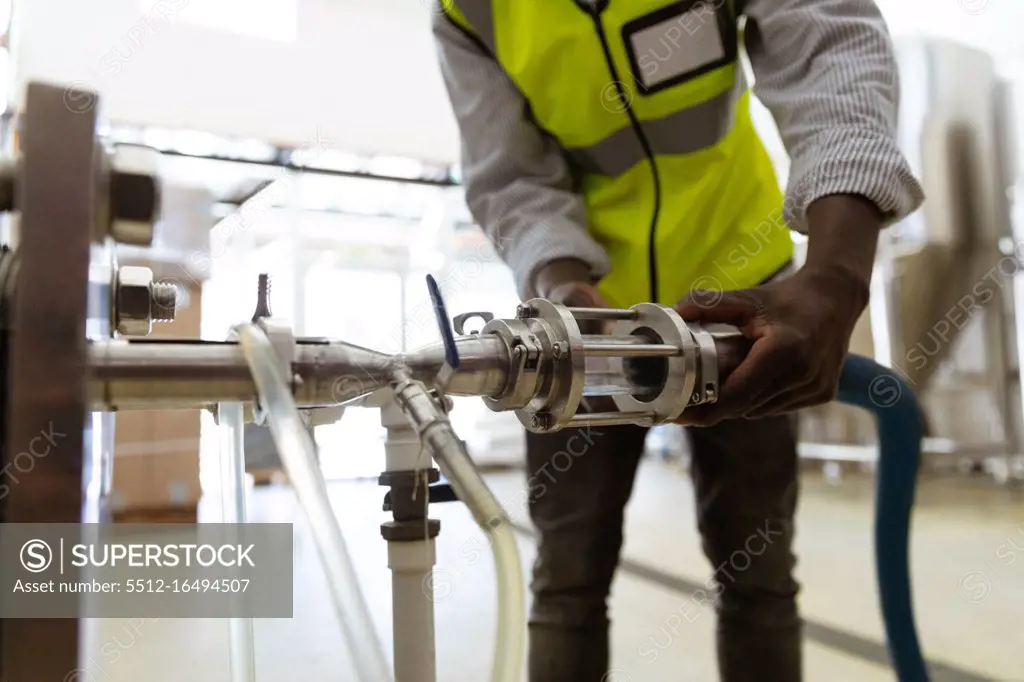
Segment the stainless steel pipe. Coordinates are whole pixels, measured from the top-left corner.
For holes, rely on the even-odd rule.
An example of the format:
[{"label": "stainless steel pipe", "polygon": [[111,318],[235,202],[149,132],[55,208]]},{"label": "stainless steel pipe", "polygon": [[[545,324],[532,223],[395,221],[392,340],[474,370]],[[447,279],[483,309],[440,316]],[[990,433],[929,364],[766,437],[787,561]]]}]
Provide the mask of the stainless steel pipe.
[{"label": "stainless steel pipe", "polygon": [[[252,403],[257,392],[239,344],[232,342],[173,340],[115,341],[91,342],[88,351],[91,376],[87,400],[92,411],[184,409],[206,408],[224,402]],[[389,355],[342,342],[322,340],[298,340],[293,363],[295,400],[299,407],[307,408],[344,404],[373,392],[387,385],[395,369],[404,365],[415,379],[432,384],[444,361],[444,350],[440,344],[426,347],[405,355]],[[497,396],[504,390],[509,370],[508,349],[501,339],[491,336],[468,336],[458,338],[461,366],[445,390],[450,395],[477,396]]]},{"label": "stainless steel pipe", "polygon": [[[237,343],[190,340],[99,340],[88,345],[90,379],[87,397],[88,410],[99,411],[213,408],[217,404],[234,402],[252,405],[258,393],[240,347]],[[349,404],[388,385],[399,369],[431,387],[444,365],[444,347],[438,343],[406,354],[392,355],[338,341],[323,339],[300,339],[287,347],[295,404],[304,409]],[[497,334],[474,334],[456,338],[461,363],[443,389],[447,395],[482,397],[501,401],[511,391],[528,391],[536,377],[524,371],[510,349],[518,337],[505,338]],[[605,341],[581,344],[584,363],[576,379],[580,396],[632,396],[641,388],[624,370],[623,358],[657,356],[671,359],[682,351],[671,344],[652,344],[643,337],[607,336]],[[746,353],[750,343],[735,333],[714,335],[719,378],[723,379]],[[657,411],[646,401],[623,411],[634,415]],[[555,361],[553,355],[540,360],[542,364]],[[661,392],[676,390],[661,383]],[[685,371],[700,372],[700,366]]]}]

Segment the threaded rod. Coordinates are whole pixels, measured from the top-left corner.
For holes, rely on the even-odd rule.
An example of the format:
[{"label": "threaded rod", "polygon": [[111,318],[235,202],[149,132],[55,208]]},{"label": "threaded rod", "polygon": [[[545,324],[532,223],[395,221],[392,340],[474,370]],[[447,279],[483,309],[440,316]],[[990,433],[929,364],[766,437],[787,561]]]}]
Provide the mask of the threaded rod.
[{"label": "threaded rod", "polygon": [[637,316],[637,311],[630,309],[581,308],[569,308],[568,311],[577,320],[634,320]]},{"label": "threaded rod", "polygon": [[681,349],[665,344],[637,344],[633,345],[621,344],[605,344],[584,344],[583,348],[585,356],[596,357],[673,357],[681,354]]},{"label": "threaded rod", "polygon": [[569,428],[610,426],[617,425],[632,424],[642,426],[653,426],[655,414],[650,412],[599,412],[601,413],[577,414],[571,418],[568,425]]},{"label": "threaded rod", "polygon": [[166,323],[173,322],[175,318],[178,299],[178,290],[175,284],[163,282],[154,282],[151,286],[151,305],[152,321],[155,323]]}]

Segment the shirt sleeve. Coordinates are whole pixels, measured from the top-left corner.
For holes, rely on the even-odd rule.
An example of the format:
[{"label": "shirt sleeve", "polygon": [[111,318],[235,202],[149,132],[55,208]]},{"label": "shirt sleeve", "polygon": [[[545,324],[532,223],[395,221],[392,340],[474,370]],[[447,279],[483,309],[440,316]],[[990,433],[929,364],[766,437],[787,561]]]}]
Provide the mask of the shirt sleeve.
[{"label": "shirt sleeve", "polygon": [[856,194],[871,200],[891,224],[918,209],[924,199],[923,191],[899,148],[896,135],[899,100],[899,82],[895,51],[885,22],[874,0],[748,0],[741,9],[746,18],[744,41],[755,80],[754,92],[774,117],[791,162],[785,209],[790,226],[805,233],[807,206],[820,197],[837,194]]},{"label": "shirt sleeve", "polygon": [[462,175],[469,210],[512,271],[521,297],[533,297],[532,280],[538,269],[556,259],[575,258],[588,264],[596,281],[607,274],[611,266],[607,254],[587,230],[586,210],[581,196],[574,189],[573,176],[557,142],[531,121],[526,100],[494,58],[473,38],[439,11],[433,22],[441,70],[461,133]]}]

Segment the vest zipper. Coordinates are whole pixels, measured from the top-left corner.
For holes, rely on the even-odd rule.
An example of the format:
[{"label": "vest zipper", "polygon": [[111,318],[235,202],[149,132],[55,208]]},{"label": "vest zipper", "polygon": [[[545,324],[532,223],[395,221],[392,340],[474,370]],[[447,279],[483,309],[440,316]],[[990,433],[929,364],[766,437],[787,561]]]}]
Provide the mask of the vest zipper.
[{"label": "vest zipper", "polygon": [[656,252],[656,230],[660,212],[661,198],[661,182],[653,150],[632,108],[630,99],[625,92],[620,78],[612,57],[606,33],[601,22],[600,15],[607,3],[589,4],[585,10],[593,20],[616,91],[650,165],[654,188],[654,204],[649,231],[648,257],[650,278],[650,302],[659,303],[658,266]]}]

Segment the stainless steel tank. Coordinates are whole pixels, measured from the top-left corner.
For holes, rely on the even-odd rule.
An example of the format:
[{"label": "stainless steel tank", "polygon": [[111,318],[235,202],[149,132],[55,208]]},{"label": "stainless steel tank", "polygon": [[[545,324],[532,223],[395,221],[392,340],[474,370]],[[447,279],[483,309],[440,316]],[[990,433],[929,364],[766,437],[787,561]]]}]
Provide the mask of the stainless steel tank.
[{"label": "stainless steel tank", "polygon": [[932,436],[957,444],[952,449],[975,455],[1024,452],[1018,368],[1017,289],[1024,249],[1013,233],[1010,196],[1017,174],[1013,118],[1007,82],[1000,78],[991,56],[981,51],[938,38],[897,41],[901,75],[900,142],[927,194],[926,206],[883,235],[871,312],[875,358],[901,371],[923,398]]}]

